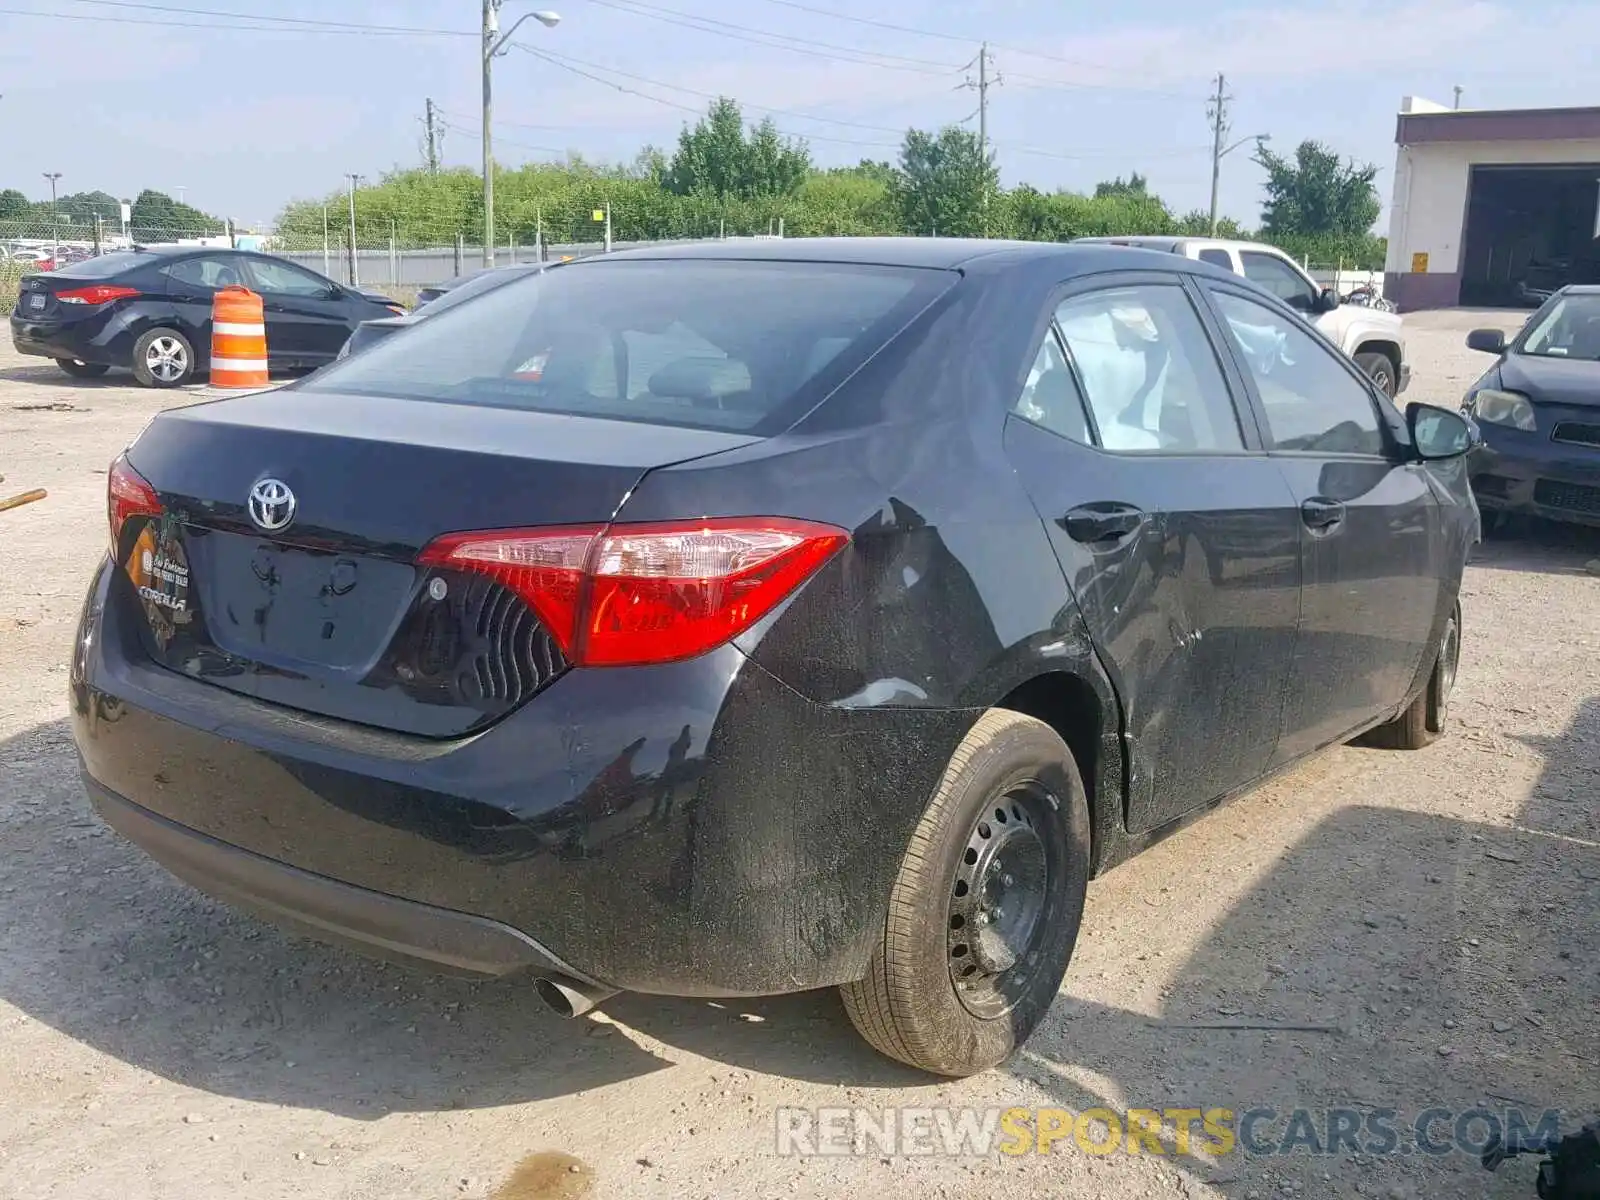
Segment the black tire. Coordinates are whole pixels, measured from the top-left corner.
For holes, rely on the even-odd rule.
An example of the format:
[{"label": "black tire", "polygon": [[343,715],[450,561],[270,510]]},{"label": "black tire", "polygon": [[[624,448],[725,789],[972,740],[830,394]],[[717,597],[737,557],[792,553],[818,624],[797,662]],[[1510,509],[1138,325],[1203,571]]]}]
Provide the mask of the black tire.
[{"label": "black tire", "polygon": [[[841,987],[846,1012],[860,1033],[881,1053],[928,1072],[955,1077],[972,1075],[1002,1063],[1028,1038],[1057,996],[1082,920],[1089,862],[1090,828],[1086,796],[1077,766],[1062,739],[1045,723],[1012,711],[993,710],[983,715],[959,745],[908,847],[890,898],[886,922],[865,979]],[[970,926],[955,909],[979,909]],[[989,968],[1010,955],[1016,961],[995,973]],[[1013,888],[1013,870],[1024,880]]]},{"label": "black tire", "polygon": [[60,358],[55,360],[57,366],[68,375],[80,378],[93,378],[105,375],[110,369],[108,364],[89,363],[74,359]]},{"label": "black tire", "polygon": [[195,371],[195,353],[192,345],[182,333],[172,328],[161,327],[147,331],[136,342],[132,356],[132,370],[139,383],[147,387],[166,388],[177,387],[192,381]]},{"label": "black tire", "polygon": [[1448,619],[1435,654],[1434,665],[1425,688],[1396,719],[1372,731],[1371,743],[1390,749],[1416,750],[1431,744],[1443,733],[1448,719],[1449,705],[1459,662],[1461,627],[1461,608],[1457,602]]},{"label": "black tire", "polygon": [[1363,352],[1355,355],[1353,362],[1380,387],[1392,401],[1398,394],[1398,382],[1396,368],[1388,356],[1380,352]]}]

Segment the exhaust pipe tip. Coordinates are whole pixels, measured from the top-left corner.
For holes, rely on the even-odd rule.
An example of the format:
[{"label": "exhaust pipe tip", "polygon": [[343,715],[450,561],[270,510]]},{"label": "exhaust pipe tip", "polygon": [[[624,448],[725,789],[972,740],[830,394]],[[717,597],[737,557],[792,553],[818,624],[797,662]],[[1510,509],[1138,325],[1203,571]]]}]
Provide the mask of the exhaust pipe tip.
[{"label": "exhaust pipe tip", "polygon": [[592,986],[560,977],[549,976],[537,978],[534,982],[536,993],[552,1012],[561,1017],[569,1019],[584,1015],[612,996],[617,995],[617,990]]}]

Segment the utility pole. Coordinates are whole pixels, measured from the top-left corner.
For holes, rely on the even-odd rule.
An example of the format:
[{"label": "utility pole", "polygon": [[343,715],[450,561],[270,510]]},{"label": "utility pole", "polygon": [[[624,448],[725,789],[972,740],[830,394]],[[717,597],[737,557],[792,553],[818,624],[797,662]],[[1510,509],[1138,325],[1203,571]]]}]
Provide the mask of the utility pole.
[{"label": "utility pole", "polygon": [[1220,72],[1216,80],[1217,90],[1208,107],[1208,115],[1211,119],[1213,132],[1212,165],[1212,178],[1210,199],[1209,226],[1210,236],[1215,237],[1217,232],[1221,159],[1224,154],[1223,141],[1230,127],[1227,117],[1227,105],[1232,98],[1225,90],[1225,77]]},{"label": "utility pole", "polygon": [[[987,165],[990,160],[989,141],[987,131],[988,94],[991,87],[999,84],[1001,80],[998,74],[990,75],[990,59],[986,41],[981,43],[979,53],[975,61],[977,68],[976,81],[969,77],[958,87],[966,87],[977,91],[979,98],[978,110],[980,150],[983,161]],[[988,233],[987,218],[989,197],[987,186],[980,200],[983,212],[984,235]]]},{"label": "utility pole", "polygon": [[57,197],[57,182],[62,176],[62,172],[46,172],[42,175],[50,182],[51,190],[52,214],[52,263],[59,259],[59,213]]},{"label": "utility pole", "polygon": [[979,107],[978,111],[979,123],[980,147],[986,158],[989,150],[987,130],[988,93],[990,88],[1002,82],[998,73],[991,76],[989,70],[991,64],[986,42],[981,44],[979,54],[974,61],[968,64],[969,68],[976,64],[977,70],[976,80],[969,77],[959,86],[977,91],[979,96]]},{"label": "utility pole", "polygon": [[483,204],[484,210],[483,265],[487,268],[495,265],[493,156],[492,149],[492,60],[504,51],[506,44],[523,22],[531,18],[548,28],[554,28],[561,20],[560,14],[549,11],[537,11],[523,14],[502,36],[499,32],[499,9],[501,0],[482,0],[482,132]]},{"label": "utility pole", "polygon": [[495,45],[494,40],[498,30],[498,0],[482,0],[482,112],[481,116],[483,195],[483,265],[486,269],[495,264],[493,158],[492,147],[492,64]]},{"label": "utility pole", "polygon": [[348,194],[349,224],[349,282],[352,287],[359,287],[358,263],[356,241],[356,223],[355,190],[361,176],[356,173],[346,173],[350,183]]},{"label": "utility pole", "polygon": [[426,130],[426,166],[429,174],[437,174],[439,168],[438,141],[434,102],[430,97],[425,100],[426,108],[425,124]]}]

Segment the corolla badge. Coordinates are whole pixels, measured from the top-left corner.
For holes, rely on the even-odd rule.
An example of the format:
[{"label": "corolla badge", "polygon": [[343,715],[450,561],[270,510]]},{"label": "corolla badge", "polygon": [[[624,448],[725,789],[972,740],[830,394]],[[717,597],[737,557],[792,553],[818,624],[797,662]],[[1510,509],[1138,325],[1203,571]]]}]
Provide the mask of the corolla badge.
[{"label": "corolla badge", "polygon": [[275,532],[286,528],[294,519],[297,503],[293,492],[286,484],[274,477],[258,481],[251,489],[248,498],[248,510],[253,522],[264,531]]}]

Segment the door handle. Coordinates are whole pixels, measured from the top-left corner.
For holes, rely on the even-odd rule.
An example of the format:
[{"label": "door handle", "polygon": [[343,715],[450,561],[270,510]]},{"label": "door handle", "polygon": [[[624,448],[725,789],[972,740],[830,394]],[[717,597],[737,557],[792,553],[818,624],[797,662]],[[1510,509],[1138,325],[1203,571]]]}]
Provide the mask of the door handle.
[{"label": "door handle", "polygon": [[1073,540],[1091,545],[1119,540],[1136,532],[1148,519],[1146,513],[1130,505],[1117,503],[1084,505],[1069,511],[1060,523]]},{"label": "door handle", "polygon": [[1317,498],[1312,498],[1303,502],[1301,506],[1302,521],[1312,531],[1328,531],[1344,521],[1346,506],[1341,502]]}]

